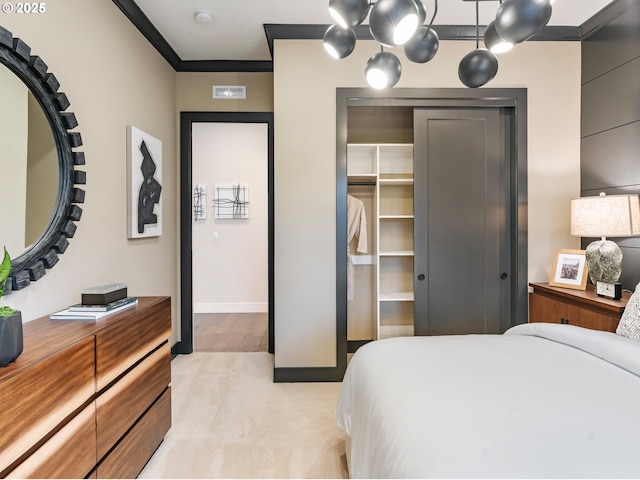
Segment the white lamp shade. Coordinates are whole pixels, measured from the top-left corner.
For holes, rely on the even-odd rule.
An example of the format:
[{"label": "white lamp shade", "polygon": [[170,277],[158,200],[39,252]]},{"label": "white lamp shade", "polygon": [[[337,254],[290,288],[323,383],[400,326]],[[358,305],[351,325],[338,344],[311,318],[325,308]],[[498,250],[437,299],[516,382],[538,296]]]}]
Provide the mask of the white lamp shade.
[{"label": "white lamp shade", "polygon": [[582,197],[571,201],[571,235],[586,237],[619,237],[640,235],[640,199],[638,195],[602,195],[600,196]]}]

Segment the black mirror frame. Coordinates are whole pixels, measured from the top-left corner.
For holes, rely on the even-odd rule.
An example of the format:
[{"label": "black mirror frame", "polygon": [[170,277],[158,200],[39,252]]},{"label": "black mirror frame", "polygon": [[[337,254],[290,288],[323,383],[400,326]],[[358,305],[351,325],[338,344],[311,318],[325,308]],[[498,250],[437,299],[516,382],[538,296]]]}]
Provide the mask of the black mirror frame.
[{"label": "black mirror frame", "polygon": [[72,151],[83,144],[79,131],[70,131],[78,126],[75,114],[66,111],[70,104],[66,95],[59,91],[60,84],[54,75],[47,71],[48,67],[39,56],[32,56],[30,47],[18,38],[14,38],[9,31],[0,26],[0,63],[6,66],[22,80],[39,102],[51,126],[58,154],[59,180],[57,200],[48,227],[39,239],[27,250],[12,260],[12,266],[5,290],[5,294],[24,288],[45,275],[47,269],[52,268],[59,260],[58,255],[65,252],[69,244],[68,239],[74,236],[77,226],[73,223],[80,220],[83,211],[77,204],[84,202],[85,191],[75,186],[86,184],[86,172],[77,170],[76,166],[85,164],[84,152]]}]

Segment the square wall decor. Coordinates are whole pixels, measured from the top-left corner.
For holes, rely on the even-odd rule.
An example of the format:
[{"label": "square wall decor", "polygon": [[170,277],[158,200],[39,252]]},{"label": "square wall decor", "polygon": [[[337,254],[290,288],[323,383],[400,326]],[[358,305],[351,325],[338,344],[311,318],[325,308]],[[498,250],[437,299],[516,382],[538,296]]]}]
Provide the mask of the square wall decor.
[{"label": "square wall decor", "polygon": [[249,218],[248,186],[243,184],[218,185],[215,186],[213,203],[214,207],[214,217],[218,219],[245,219]]}]

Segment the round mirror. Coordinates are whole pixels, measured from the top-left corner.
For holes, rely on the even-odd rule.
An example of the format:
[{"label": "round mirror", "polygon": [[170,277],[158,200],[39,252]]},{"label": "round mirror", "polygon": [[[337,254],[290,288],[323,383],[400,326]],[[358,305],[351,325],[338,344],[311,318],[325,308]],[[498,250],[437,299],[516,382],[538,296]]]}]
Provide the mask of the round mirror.
[{"label": "round mirror", "polygon": [[76,170],[76,165],[84,165],[84,154],[73,150],[83,144],[80,133],[74,130],[77,126],[75,115],[66,111],[70,104],[65,94],[59,91],[59,83],[53,74],[47,71],[47,66],[39,57],[31,55],[30,48],[21,40],[12,36],[10,32],[0,27],[0,103],[3,107],[0,123],[0,164],[3,182],[3,227],[0,236],[0,246],[5,245],[12,258],[12,269],[6,290],[21,289],[45,275],[46,269],[51,268],[58,262],[58,255],[64,253],[76,229],[75,221],[80,219],[82,211],[78,204],[84,202],[84,190],[75,186],[86,183],[85,172]]},{"label": "round mirror", "polygon": [[3,195],[12,199],[11,207],[4,210],[2,221],[3,228],[0,232],[0,246],[4,245],[14,259],[20,256],[42,236],[50,221],[57,198],[58,182],[58,159],[55,141],[48,121],[38,102],[22,81],[6,67],[0,65],[0,105],[4,106],[0,120],[0,170],[3,174]]}]

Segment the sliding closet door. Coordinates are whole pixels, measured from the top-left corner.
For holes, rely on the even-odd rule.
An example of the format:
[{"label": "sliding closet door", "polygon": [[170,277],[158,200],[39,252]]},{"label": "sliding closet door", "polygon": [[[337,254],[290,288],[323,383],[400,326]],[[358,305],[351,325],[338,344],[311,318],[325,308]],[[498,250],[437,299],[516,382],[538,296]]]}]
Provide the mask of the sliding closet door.
[{"label": "sliding closet door", "polygon": [[508,314],[509,291],[508,204],[509,177],[505,134],[501,130],[500,112],[499,108],[469,109],[414,109],[414,195],[415,227],[414,236],[415,262],[414,267],[415,315],[414,322],[416,335],[435,335],[481,333],[500,333],[501,317]]}]

